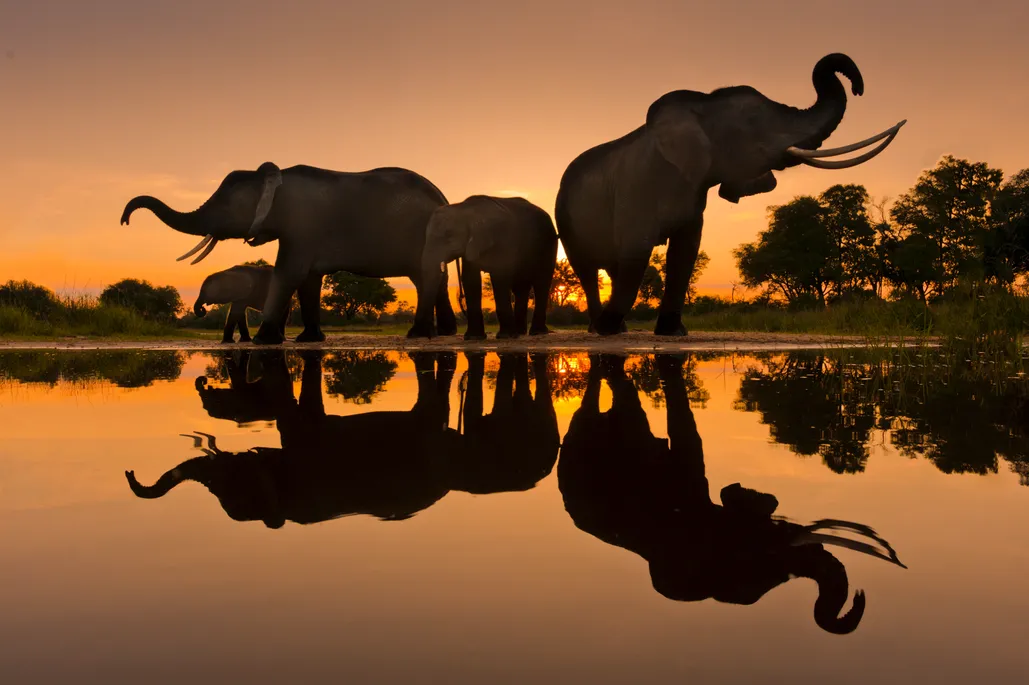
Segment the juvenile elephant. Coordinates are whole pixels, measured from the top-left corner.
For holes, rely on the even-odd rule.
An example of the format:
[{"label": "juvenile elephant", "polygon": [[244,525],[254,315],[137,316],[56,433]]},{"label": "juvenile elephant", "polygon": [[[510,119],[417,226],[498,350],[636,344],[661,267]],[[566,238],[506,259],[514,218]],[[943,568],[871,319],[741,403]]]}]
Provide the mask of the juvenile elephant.
[{"label": "juvenile elephant", "polygon": [[238,326],[240,337],[239,342],[247,342],[251,340],[247,324],[246,313],[248,308],[261,312],[264,308],[273,274],[273,266],[247,265],[239,265],[211,274],[204,280],[197,299],[194,304],[194,314],[200,319],[207,315],[205,305],[214,304],[229,304],[223,336],[222,343],[233,343],[235,330]]},{"label": "juvenile elephant", "polygon": [[[304,327],[296,342],[318,342],[324,340],[319,321],[322,278],[339,270],[369,277],[409,277],[416,286],[420,283],[425,227],[433,211],[448,202],[439,189],[423,176],[402,168],[379,168],[361,172],[341,172],[300,165],[280,170],[274,163],[266,162],[255,171],[236,170],[228,174],[210,198],[192,212],[177,212],[152,196],[137,196],[127,203],[120,222],[126,225],[135,209],[148,208],[165,224],[182,233],[204,236],[198,245],[178,259],[184,259],[202,250],[194,264],[206,257],[220,240],[241,239],[253,246],[279,240],[278,251],[264,311],[264,321],[253,341],[256,345],[283,343],[286,318],[293,293],[297,291]],[[454,335],[458,329],[444,278],[434,292],[437,327],[442,335]]]},{"label": "juvenile elephant", "polygon": [[[464,339],[486,339],[481,303],[482,297],[481,271],[488,272],[491,281],[500,327],[496,338],[511,338],[525,334],[530,289],[535,301],[530,335],[547,334],[546,313],[556,260],[558,239],[553,222],[544,210],[522,198],[503,198],[475,195],[462,202],[441,207],[434,211],[427,225],[415,321],[407,337],[428,337],[432,335],[432,302],[442,283],[446,287],[446,263],[458,259],[459,284],[467,301],[467,327]],[[513,293],[514,309],[510,306]]]},{"label": "juvenile elephant", "polygon": [[[719,505],[712,501],[705,472],[703,446],[688,398],[681,359],[661,354],[655,360],[666,402],[668,440],[653,436],[635,386],[625,371],[623,357],[591,356],[587,389],[565,435],[558,466],[558,483],[567,511],[577,527],[607,543],[635,553],[648,561],[653,588],[666,597],[684,602],[708,599],[750,606],[772,589],[796,577],[813,579],[819,587],[813,617],[819,628],[838,635],[855,631],[865,611],[865,593],[856,591],[851,609],[841,614],[850,594],[846,568],[824,545],[835,545],[875,556],[905,568],[887,542],[866,525],[826,519],[805,526],[772,516],[779,504],[775,496],[732,484],[721,489]],[[612,396],[610,410],[601,414],[599,404],[601,379],[608,381]],[[844,530],[866,536],[876,544],[817,531]]]},{"label": "juvenile elephant", "polygon": [[[891,142],[904,122],[861,142],[833,149],[817,149],[839,125],[847,105],[847,95],[837,73],[849,78],[855,96],[864,93],[863,78],[851,58],[839,53],[825,56],[815,66],[811,77],[818,100],[809,108],[801,109],[778,103],[747,86],[722,88],[709,93],[684,90],[669,92],[650,105],[644,125],[622,137],[587,150],[569,164],[561,179],[555,210],[558,232],[570,263],[580,281],[587,300],[591,330],[606,336],[624,331],[624,318],[635,300],[654,247],[667,243],[666,268],[667,276],[654,334],[681,336],[687,334],[681,318],[686,292],[700,246],[704,212],[710,187],[719,186],[719,196],[733,204],[743,197],[772,191],[778,182],[772,172],[804,164],[820,168],[843,169],[865,162],[880,153]],[[602,306],[597,281],[598,269],[604,269],[613,281],[609,301]],[[829,160],[825,158],[859,150],[885,138],[878,147],[848,160]]]}]

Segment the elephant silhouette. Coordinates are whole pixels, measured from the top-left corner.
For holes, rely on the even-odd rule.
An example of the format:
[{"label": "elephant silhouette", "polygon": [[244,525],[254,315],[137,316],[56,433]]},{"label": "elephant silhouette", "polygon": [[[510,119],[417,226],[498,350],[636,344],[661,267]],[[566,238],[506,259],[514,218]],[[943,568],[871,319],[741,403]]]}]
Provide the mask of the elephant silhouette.
[{"label": "elephant silhouette", "polygon": [[[141,485],[132,470],[125,473],[131,490],[140,498],[159,499],[184,480],[198,481],[217,497],[224,511],[235,521],[261,521],[270,528],[281,528],[287,520],[299,524],[311,524],[351,515],[370,515],[384,521],[404,520],[433,505],[454,489],[480,494],[529,489],[553,470],[558,448],[556,418],[547,392],[539,390],[528,408],[504,410],[520,404],[502,401],[489,417],[481,417],[481,399],[477,416],[491,422],[499,435],[516,436],[520,426],[541,427],[540,436],[522,440],[521,449],[489,444],[483,433],[473,430],[469,437],[449,427],[450,391],[456,368],[455,352],[412,352],[419,389],[414,407],[407,411],[373,411],[346,416],[326,415],[322,393],[322,351],[305,351],[299,400],[294,398],[284,351],[261,350],[259,359],[262,373],[254,388],[241,384],[225,389],[225,395],[204,395],[211,390],[205,384],[201,393],[205,408],[212,416],[238,421],[241,415],[254,416],[253,406],[231,394],[263,398],[268,404],[263,416],[274,418],[281,438],[281,448],[260,447],[237,453],[220,450],[215,437],[201,432],[190,436],[205,455],[187,460],[163,474],[152,486]],[[506,376],[519,364],[519,358],[501,360]],[[482,364],[471,376],[481,398]]]},{"label": "elephant silhouette", "polygon": [[[656,365],[666,402],[668,440],[655,437],[621,356],[591,356],[587,389],[564,437],[558,469],[558,482],[566,510],[578,528],[607,543],[631,551],[648,561],[653,587],[663,596],[680,601],[699,601],[710,598],[720,602],[749,605],[794,576],[815,579],[819,590],[813,614],[816,624],[828,633],[848,634],[857,628],[866,607],[864,592],[857,590],[850,610],[841,615],[849,595],[846,567],[823,546],[832,544],[871,554],[902,566],[891,546],[865,525],[827,519],[805,526],[773,516],[779,501],[773,496],[732,484],[720,490],[721,505],[711,501],[705,469],[702,443],[688,398],[680,357],[657,355]],[[600,413],[599,396],[602,378],[608,383],[613,397],[610,411]],[[875,541],[879,546],[818,531],[835,529],[859,533]]]},{"label": "elephant silhouette", "polygon": [[[229,383],[229,388],[219,388],[211,386],[207,376],[199,376],[195,381],[195,386],[205,411],[213,418],[231,420],[242,426],[262,421],[273,422],[290,407],[296,404],[292,381],[287,368],[285,355],[280,350],[263,350],[235,349],[221,354],[221,361]],[[257,381],[248,376],[259,376]],[[263,374],[267,367],[268,375]]]}]

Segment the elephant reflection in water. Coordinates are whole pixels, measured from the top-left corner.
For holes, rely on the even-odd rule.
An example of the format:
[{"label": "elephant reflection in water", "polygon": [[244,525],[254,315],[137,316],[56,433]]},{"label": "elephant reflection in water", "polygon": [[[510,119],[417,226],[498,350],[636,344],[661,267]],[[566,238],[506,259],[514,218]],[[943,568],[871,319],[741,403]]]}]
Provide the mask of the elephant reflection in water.
[{"label": "elephant reflection in water", "polygon": [[[280,353],[269,354],[262,350],[246,350],[234,349],[221,356],[229,383],[229,388],[218,388],[210,385],[207,376],[199,376],[194,383],[205,411],[213,418],[231,420],[242,426],[260,421],[273,422],[290,407],[296,404],[291,377],[287,369],[284,374],[278,366],[280,358],[285,369],[285,357]],[[270,374],[260,382],[253,382],[247,375],[261,374],[262,360],[268,360],[273,367]]]},{"label": "elephant reflection in water", "polygon": [[[721,505],[711,502],[705,470],[702,443],[689,402],[680,358],[660,354],[655,360],[666,400],[668,441],[654,436],[634,385],[624,369],[625,358],[592,355],[586,392],[565,436],[558,466],[559,487],[567,510],[577,527],[607,543],[635,552],[649,562],[653,587],[665,597],[686,602],[712,598],[720,602],[749,605],[794,576],[816,580],[819,594],[814,607],[814,622],[829,633],[846,634],[857,628],[865,608],[864,592],[856,592],[851,609],[841,615],[849,594],[846,568],[822,544],[833,544],[871,554],[902,566],[893,550],[866,525],[824,519],[806,527],[772,515],[779,503],[775,497],[733,484],[721,489]],[[610,411],[601,414],[598,400],[602,379],[607,381],[613,396]],[[868,536],[887,552],[872,544],[816,531],[840,529]]]},{"label": "elephant reflection in water", "polygon": [[[410,411],[375,411],[346,416],[327,415],[324,409],[322,393],[322,352],[305,352],[299,401],[295,401],[283,351],[260,351],[264,373],[258,383],[263,385],[281,437],[281,448],[258,447],[241,453],[220,451],[213,436],[198,434],[193,438],[206,455],[185,462],[163,474],[153,486],[140,485],[132,471],[125,472],[131,488],[139,498],[160,498],[185,479],[199,482],[218,498],[227,515],[238,521],[262,520],[268,527],[279,528],[288,520],[304,525],[356,514],[370,515],[385,521],[406,519],[434,504],[452,489],[473,492],[492,492],[528,489],[552,469],[557,457],[557,443],[545,454],[538,454],[530,447],[521,455],[527,466],[510,463],[508,454],[492,445],[469,439],[449,427],[449,396],[456,365],[456,353],[412,352],[418,384],[417,401]],[[234,406],[231,400],[220,405],[204,402],[209,412],[224,419],[224,408]],[[517,431],[495,412],[500,432],[510,435]],[[510,413],[507,422],[522,421],[518,412]],[[517,365],[517,360],[503,359],[502,366]],[[481,370],[476,381],[473,370],[472,385],[481,384]],[[551,428],[556,442],[557,432],[556,417]],[[542,409],[554,416],[550,402]]]}]

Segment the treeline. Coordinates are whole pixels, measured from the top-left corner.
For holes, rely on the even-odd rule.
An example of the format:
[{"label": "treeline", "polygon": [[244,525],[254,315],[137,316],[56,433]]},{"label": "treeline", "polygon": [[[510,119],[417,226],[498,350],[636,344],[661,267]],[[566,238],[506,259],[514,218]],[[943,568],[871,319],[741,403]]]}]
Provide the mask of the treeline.
[{"label": "treeline", "polygon": [[846,299],[916,299],[925,305],[983,290],[975,286],[993,286],[1010,292],[1029,272],[1029,169],[1022,170],[1004,182],[1004,172],[982,163],[947,156],[934,168],[923,173],[915,185],[886,211],[886,200],[874,205],[863,185],[834,185],[818,196],[800,196],[783,205],[771,207],[769,226],[755,242],[741,245],[734,252],[743,286],[762,289],[759,297],[798,306],[828,306]]}]

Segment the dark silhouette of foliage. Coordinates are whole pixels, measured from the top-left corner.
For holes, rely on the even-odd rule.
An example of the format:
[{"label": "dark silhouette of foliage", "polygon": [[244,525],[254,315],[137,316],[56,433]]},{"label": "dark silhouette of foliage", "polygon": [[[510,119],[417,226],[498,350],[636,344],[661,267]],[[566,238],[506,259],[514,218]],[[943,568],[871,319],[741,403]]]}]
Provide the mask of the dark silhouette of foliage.
[{"label": "dark silhouette of foliage", "polygon": [[118,306],[135,311],[146,320],[168,322],[172,321],[183,308],[183,303],[177,290],[171,286],[156,287],[147,281],[135,279],[124,279],[105,288],[101,293],[99,299],[100,304],[106,306]]},{"label": "dark silhouette of foliage", "polygon": [[369,404],[376,395],[381,392],[396,372],[397,364],[384,352],[352,351],[343,351],[324,357],[323,364],[326,376],[326,390],[329,395],[338,397],[355,404]]},{"label": "dark silhouette of foliage", "polygon": [[51,321],[60,310],[62,306],[54,292],[49,289],[26,280],[18,281],[11,280],[0,286],[0,306],[7,306],[24,309],[40,319],[46,321]]},{"label": "dark silhouette of foliage", "polygon": [[359,314],[370,315],[380,315],[389,305],[397,300],[396,291],[385,279],[359,276],[341,270],[326,277],[324,283],[328,292],[323,297],[324,304],[331,312],[343,316],[349,321]]}]

